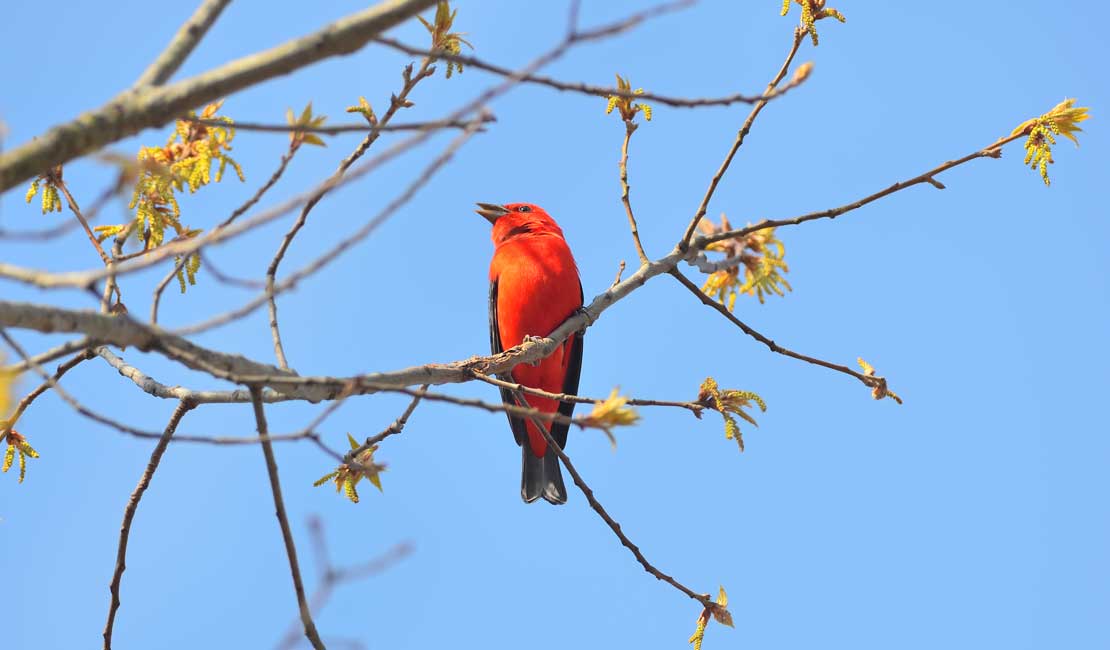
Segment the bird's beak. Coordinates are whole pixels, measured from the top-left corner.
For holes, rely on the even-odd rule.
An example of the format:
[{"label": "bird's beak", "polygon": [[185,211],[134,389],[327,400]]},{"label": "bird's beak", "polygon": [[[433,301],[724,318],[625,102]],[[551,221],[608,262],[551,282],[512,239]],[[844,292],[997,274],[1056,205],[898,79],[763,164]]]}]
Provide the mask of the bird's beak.
[{"label": "bird's beak", "polygon": [[477,205],[479,208],[476,212],[492,224],[495,223],[498,218],[510,212],[504,207],[500,205],[479,202]]}]

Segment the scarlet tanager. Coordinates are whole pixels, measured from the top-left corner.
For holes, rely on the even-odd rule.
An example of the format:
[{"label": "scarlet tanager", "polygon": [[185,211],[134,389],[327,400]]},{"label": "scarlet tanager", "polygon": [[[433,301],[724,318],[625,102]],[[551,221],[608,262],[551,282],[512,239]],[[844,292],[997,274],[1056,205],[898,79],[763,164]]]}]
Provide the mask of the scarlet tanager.
[{"label": "scarlet tanager", "polygon": [[[541,207],[524,203],[499,205],[480,203],[477,212],[492,224],[492,240],[496,248],[490,265],[489,320],[492,353],[497,353],[522,343],[527,336],[545,337],[583,306],[583,294],[575,261],[559,226]],[[521,497],[529,504],[541,497],[553,504],[563,504],[568,500],[557,457],[531,419],[509,414],[508,419],[517,443],[522,449]],[[534,365],[520,364],[511,371],[512,380],[525,386],[555,393],[577,394],[581,368],[583,342],[581,332],[572,335],[550,355]],[[570,418],[575,405],[526,393],[525,400],[529,406],[546,413],[559,413]],[[551,436],[565,449],[568,424],[550,421],[548,425]],[[507,404],[517,404],[512,390],[501,389],[502,401]]]}]

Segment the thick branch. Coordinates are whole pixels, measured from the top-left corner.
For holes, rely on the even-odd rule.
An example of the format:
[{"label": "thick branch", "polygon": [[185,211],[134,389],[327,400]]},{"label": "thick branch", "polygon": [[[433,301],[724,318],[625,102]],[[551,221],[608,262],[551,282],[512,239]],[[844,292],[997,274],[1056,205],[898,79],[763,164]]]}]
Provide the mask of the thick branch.
[{"label": "thick branch", "polygon": [[133,87],[137,89],[148,86],[159,86],[165,83],[179,68],[197,45],[231,0],[205,0],[179,29],[167,47],[145,71],[135,83]]},{"label": "thick branch", "polygon": [[148,128],[162,125],[190,110],[273,77],[286,74],[329,57],[353,53],[383,32],[435,4],[435,0],[388,0],[331,24],[316,32],[265,51],[236,60],[197,76],[166,86],[142,89],[121,95],[100,108],[84,114],[70,122],[53,128],[38,138],[0,156],[0,192],[7,190],[55,165],[61,164]]}]

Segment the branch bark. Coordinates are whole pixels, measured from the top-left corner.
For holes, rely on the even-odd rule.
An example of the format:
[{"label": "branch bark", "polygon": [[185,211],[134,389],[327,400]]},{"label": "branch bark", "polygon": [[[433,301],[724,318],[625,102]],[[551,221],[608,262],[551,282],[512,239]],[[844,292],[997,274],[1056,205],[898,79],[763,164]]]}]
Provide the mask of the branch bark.
[{"label": "branch bark", "polygon": [[164,453],[181,420],[195,405],[187,400],[182,400],[175,409],[164,431],[151,455],[149,462],[129,500],[125,510],[120,533],[115,567],[112,580],[110,584],[111,602],[106,624],[103,634],[104,650],[111,650],[111,644],[115,618],[120,604],[119,592],[122,576],[126,568],[126,554],[132,522],[139,503],[148,487]]},{"label": "branch bark", "polygon": [[159,86],[165,83],[181,66],[231,0],[205,0],[179,29],[167,47],[145,71],[132,87],[136,89],[148,86]]},{"label": "branch bark", "polygon": [[260,387],[252,385],[251,390],[253,408],[275,506],[275,514],[279,522],[288,560],[305,635],[315,650],[326,650],[318,634],[306,598],[295,546],[285,509],[276,462],[268,433]]},{"label": "branch bark", "polygon": [[55,165],[59,165],[150,127],[160,126],[194,108],[274,77],[286,74],[329,57],[354,53],[378,35],[433,5],[436,0],[388,0],[335,22],[314,33],[226,64],[202,74],[167,86],[144,88],[121,94],[103,106],[53,128],[43,135],[0,156],[0,192],[5,191]]}]

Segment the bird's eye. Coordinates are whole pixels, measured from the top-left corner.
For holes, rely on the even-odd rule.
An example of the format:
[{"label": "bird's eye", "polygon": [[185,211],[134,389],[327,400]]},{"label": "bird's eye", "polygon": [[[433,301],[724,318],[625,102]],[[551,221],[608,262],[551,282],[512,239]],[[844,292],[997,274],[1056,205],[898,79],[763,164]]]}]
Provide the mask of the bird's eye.
[{"label": "bird's eye", "polygon": [[523,213],[528,213],[532,211],[530,207],[526,205],[521,205],[516,208],[516,211]]}]

